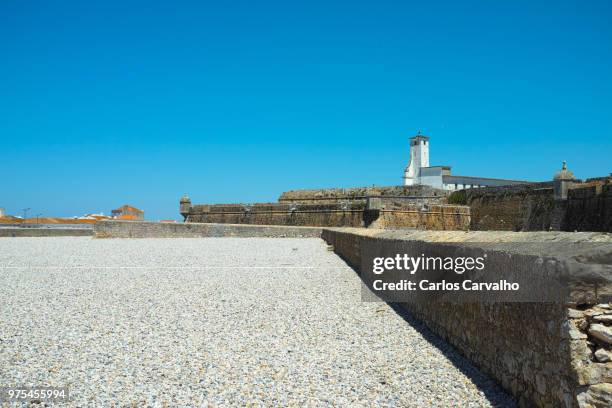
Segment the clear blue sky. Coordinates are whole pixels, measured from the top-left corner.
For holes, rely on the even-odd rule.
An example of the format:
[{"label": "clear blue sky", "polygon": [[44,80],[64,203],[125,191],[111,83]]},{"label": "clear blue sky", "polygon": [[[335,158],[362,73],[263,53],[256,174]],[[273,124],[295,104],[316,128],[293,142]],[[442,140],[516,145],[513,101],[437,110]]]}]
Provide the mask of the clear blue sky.
[{"label": "clear blue sky", "polygon": [[187,191],[195,203],[275,201],[284,189],[399,184],[408,158],[408,138],[420,129],[431,138],[431,164],[452,165],[454,174],[548,181],[564,159],[579,178],[607,175],[612,169],[612,1],[315,1],[167,1],[1,1],[0,6],[0,145],[0,206],[17,215],[25,207],[47,215],[68,216],[109,210],[127,202],[145,210],[148,219],[178,218],[178,199]]}]

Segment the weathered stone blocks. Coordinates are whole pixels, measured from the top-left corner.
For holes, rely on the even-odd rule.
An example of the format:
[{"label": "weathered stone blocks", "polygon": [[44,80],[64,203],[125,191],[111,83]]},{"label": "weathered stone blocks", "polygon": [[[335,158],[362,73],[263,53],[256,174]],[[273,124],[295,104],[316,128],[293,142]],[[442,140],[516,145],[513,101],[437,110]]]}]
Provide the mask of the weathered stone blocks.
[{"label": "weathered stone blocks", "polygon": [[612,328],[606,326],[602,324],[596,324],[591,324],[589,328],[589,334],[594,338],[606,344],[612,344]]}]

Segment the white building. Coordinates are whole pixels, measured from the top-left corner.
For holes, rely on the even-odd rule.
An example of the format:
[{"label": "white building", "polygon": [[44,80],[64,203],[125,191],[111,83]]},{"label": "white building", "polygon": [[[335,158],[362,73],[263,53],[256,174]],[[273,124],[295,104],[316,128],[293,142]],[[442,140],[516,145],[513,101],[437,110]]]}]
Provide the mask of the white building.
[{"label": "white building", "polygon": [[5,209],[0,207],[0,217],[4,217],[5,215]]},{"label": "white building", "polygon": [[404,185],[425,185],[440,189],[451,190],[492,186],[499,186],[529,183],[524,181],[500,179],[465,176],[455,176],[451,175],[451,166],[429,166],[429,137],[425,136],[418,132],[418,134],[410,139],[410,161],[404,172]]}]

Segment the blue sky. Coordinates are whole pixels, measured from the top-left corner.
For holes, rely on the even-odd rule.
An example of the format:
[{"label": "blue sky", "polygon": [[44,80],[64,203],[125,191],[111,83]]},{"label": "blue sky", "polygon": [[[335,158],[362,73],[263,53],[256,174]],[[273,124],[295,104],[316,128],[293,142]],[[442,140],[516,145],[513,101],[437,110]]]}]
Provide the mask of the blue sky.
[{"label": "blue sky", "polygon": [[606,175],[612,171],[612,1],[329,1],[138,2],[2,1],[0,5],[0,80],[1,206],[18,215],[25,206],[45,215],[68,216],[104,211],[129,203],[144,209],[148,219],[178,218],[178,198],[187,191],[196,203],[275,201],[284,189],[399,184],[408,158],[408,138],[420,129],[431,138],[431,164],[452,165],[453,174],[537,180],[548,180],[564,159],[580,178]]}]

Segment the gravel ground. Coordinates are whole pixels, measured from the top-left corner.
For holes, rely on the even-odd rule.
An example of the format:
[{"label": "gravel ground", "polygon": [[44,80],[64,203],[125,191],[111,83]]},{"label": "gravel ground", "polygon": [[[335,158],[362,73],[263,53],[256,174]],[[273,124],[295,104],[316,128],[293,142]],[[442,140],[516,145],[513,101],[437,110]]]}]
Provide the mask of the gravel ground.
[{"label": "gravel ground", "polygon": [[75,406],[345,406],[468,407],[513,406],[513,401],[490,380],[422,326],[398,314],[385,303],[366,303],[360,301],[360,282],[354,271],[328,250],[321,239],[257,238],[135,239],[98,240],[85,237],[54,238],[0,238],[0,385],[42,385],[69,386]]}]

